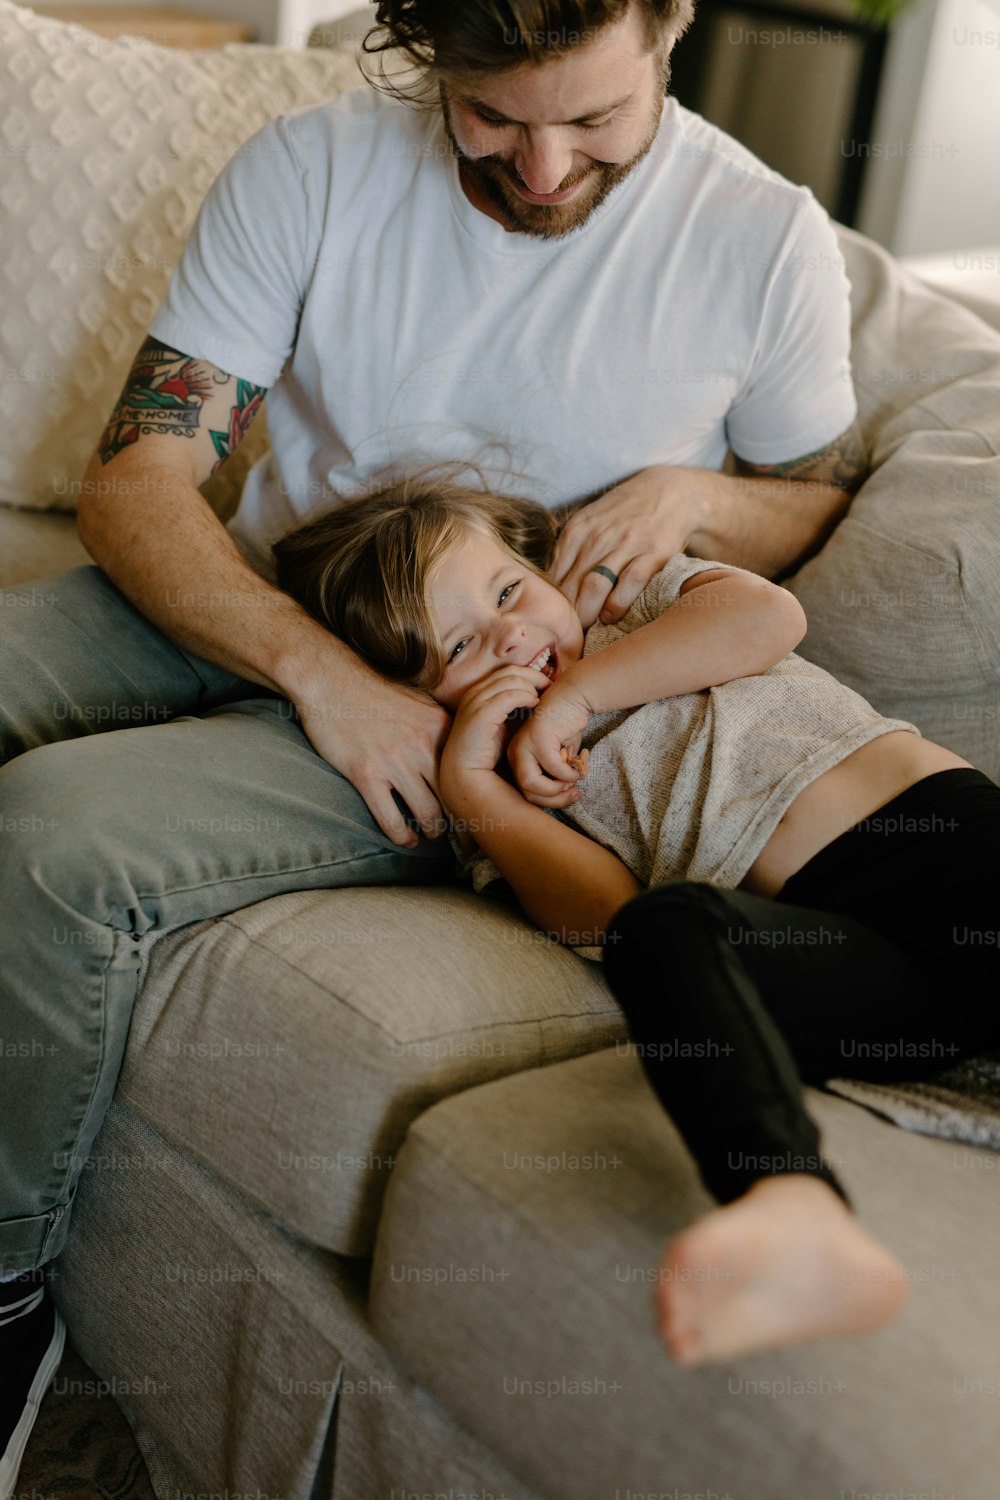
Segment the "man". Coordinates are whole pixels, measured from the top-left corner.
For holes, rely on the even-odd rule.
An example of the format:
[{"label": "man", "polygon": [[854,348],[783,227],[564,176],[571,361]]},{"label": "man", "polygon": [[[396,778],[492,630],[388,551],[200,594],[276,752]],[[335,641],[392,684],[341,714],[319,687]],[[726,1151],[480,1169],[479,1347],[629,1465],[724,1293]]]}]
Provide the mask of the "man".
[{"label": "man", "polygon": [[[554,573],[586,623],[619,618],[671,553],[682,550],[780,575],[823,542],[862,477],[850,375],[847,289],[830,224],[809,193],[778,178],[726,137],[664,97],[671,49],[691,18],[688,0],[572,0],[555,3],[435,5],[387,0],[377,10],[387,40],[409,52],[434,107],[417,109],[369,88],[271,122],[240,151],[215,182],[84,480],[78,532],[97,564],[48,581],[49,607],[7,612],[0,714],[0,794],[8,831],[0,874],[10,950],[0,956],[0,1030],[18,1052],[2,1126],[0,1254],[0,1497],[9,1495],[38,1401],[58,1361],[63,1331],[47,1297],[42,1269],[63,1247],[77,1180],[115,1088],[137,986],[137,940],[146,931],[224,913],[284,890],[453,879],[437,790],[438,758],[451,720],[428,696],[383,681],[269,582],[269,543],[306,513],[381,480],[389,469],[440,458],[476,464],[486,477],[568,510]],[[254,468],[228,531],[211,513],[197,488],[238,446],[267,393],[273,455]],[[719,473],[728,444],[737,457],[737,475]],[[44,837],[26,814],[46,809]]]}]

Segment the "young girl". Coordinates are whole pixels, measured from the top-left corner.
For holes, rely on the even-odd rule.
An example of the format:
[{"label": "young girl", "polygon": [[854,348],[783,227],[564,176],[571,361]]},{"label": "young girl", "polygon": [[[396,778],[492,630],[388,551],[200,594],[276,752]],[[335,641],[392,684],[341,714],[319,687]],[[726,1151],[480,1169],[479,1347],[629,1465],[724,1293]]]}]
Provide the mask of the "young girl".
[{"label": "young girl", "polygon": [[425,689],[455,717],[440,763],[439,797],[458,828],[469,827],[532,921],[574,945],[596,943],[650,1083],[669,1111],[719,1205],[667,1245],[658,1291],[661,1331],[675,1360],[686,1365],[735,1357],[818,1335],[868,1333],[896,1317],[907,1299],[905,1267],[860,1227],[802,1102],[802,1079],[918,1077],[999,1046],[995,886],[1000,843],[1000,788],[953,752],[922,739],[912,724],[881,717],[864,699],[794,653],[807,623],[790,592],[744,570],[676,554],[617,623],[584,629],[568,599],[544,576],[557,539],[554,516],[536,504],[436,482],[425,473],[340,505],[275,546],[279,585],[387,677]]}]

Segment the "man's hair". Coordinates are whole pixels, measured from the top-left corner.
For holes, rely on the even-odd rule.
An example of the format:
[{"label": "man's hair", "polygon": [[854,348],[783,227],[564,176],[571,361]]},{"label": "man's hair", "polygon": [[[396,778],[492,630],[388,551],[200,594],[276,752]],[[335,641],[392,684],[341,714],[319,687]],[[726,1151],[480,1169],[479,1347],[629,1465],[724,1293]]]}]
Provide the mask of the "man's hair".
[{"label": "man's hair", "polygon": [[444,678],[445,656],[428,601],[428,581],[433,567],[449,548],[475,530],[489,536],[540,575],[552,560],[558,531],[557,517],[536,502],[467,487],[454,482],[454,472],[468,471],[469,465],[436,465],[392,481],[372,493],[341,502],[330,511],[294,530],[273,546],[279,587],[380,673],[392,680],[433,690]]},{"label": "man's hair", "polygon": [[[363,54],[379,57],[376,73],[365,73],[371,83],[405,102],[431,107],[437,104],[437,79],[442,75],[460,76],[486,72],[502,72],[526,63],[539,65],[592,41],[607,27],[621,21],[634,5],[643,22],[646,51],[655,52],[681,36],[694,18],[694,0],[379,0],[375,25],[362,40]],[[394,57],[396,77],[385,70],[386,53]],[[397,66],[403,60],[411,66],[403,79]]]}]

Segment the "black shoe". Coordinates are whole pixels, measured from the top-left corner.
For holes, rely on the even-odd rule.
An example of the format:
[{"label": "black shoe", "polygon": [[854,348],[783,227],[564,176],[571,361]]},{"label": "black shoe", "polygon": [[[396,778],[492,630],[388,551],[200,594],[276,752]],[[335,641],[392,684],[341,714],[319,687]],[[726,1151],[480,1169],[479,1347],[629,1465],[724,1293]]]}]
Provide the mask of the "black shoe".
[{"label": "black shoe", "polygon": [[42,1269],[9,1282],[0,1283],[0,1500],[11,1500],[24,1452],[43,1397],[60,1363],[65,1339],[65,1325],[49,1294]]}]

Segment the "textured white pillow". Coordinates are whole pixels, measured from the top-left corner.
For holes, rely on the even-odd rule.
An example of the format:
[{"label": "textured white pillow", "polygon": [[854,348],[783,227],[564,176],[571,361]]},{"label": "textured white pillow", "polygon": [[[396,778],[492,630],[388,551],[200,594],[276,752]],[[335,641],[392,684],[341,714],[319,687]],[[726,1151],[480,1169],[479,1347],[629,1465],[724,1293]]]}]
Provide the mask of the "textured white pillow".
[{"label": "textured white pillow", "polygon": [[0,503],[36,509],[74,509],[83,474],[209,186],[230,156],[265,122],[286,110],[322,102],[362,83],[352,46],[332,50],[233,45],[210,51],[176,51],[133,38],[110,40],[0,0]]}]

